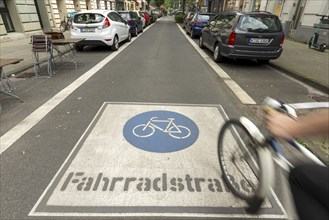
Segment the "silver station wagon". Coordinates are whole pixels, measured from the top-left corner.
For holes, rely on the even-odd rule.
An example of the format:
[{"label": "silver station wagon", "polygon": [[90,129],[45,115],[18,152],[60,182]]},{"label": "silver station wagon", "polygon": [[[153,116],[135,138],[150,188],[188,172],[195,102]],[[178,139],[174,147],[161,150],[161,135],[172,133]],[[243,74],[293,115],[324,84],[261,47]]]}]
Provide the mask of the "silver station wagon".
[{"label": "silver station wagon", "polygon": [[214,52],[213,59],[217,62],[222,62],[225,57],[239,59],[255,59],[260,63],[268,63],[270,59],[275,59],[279,58],[282,52],[282,47],[284,40],[284,35],[280,21],[277,16],[267,12],[252,12],[248,13],[238,12],[227,12],[216,15],[212,20],[211,19],[201,33],[199,41],[199,46],[202,48],[206,47]]}]

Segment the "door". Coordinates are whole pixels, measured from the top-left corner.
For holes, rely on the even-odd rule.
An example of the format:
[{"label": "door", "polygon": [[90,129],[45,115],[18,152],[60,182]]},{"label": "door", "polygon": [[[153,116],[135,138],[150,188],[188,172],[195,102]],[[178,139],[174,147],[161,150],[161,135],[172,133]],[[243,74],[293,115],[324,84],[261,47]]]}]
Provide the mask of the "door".
[{"label": "door", "polygon": [[114,13],[114,17],[115,17],[118,24],[119,30],[120,28],[120,42],[124,40],[128,37],[129,29],[130,28],[126,21],[118,14],[116,13]]}]

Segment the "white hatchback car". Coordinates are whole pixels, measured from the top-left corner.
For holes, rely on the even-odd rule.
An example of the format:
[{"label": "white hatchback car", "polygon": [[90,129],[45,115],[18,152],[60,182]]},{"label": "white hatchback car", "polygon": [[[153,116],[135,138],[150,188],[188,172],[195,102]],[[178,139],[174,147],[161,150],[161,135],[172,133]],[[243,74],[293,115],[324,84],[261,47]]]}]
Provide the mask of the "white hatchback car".
[{"label": "white hatchback car", "polygon": [[119,43],[131,40],[131,35],[129,32],[130,27],[127,23],[116,11],[108,10],[85,10],[87,11],[80,12],[75,15],[72,23],[71,32],[71,38],[85,38],[84,40],[75,45],[75,50],[79,51],[83,50],[83,47],[87,45],[99,45],[110,46],[112,51],[116,51],[119,47]]}]

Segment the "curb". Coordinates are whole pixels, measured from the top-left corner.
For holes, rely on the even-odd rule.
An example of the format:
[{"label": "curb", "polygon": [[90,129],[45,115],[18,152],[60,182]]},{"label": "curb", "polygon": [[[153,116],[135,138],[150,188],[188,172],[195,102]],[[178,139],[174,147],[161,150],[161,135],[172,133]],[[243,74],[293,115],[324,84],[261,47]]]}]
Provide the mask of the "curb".
[{"label": "curb", "polygon": [[274,68],[298,80],[328,95],[329,95],[329,90],[328,86],[326,86],[322,84],[308,78],[302,75],[297,72],[281,66],[270,62],[269,65]]}]

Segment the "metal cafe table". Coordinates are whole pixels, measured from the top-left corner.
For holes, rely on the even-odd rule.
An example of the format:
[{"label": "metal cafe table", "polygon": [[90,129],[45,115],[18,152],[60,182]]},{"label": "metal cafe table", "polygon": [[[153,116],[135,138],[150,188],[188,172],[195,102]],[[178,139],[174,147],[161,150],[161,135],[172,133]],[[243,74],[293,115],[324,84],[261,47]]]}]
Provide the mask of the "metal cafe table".
[{"label": "metal cafe table", "polygon": [[8,65],[15,64],[16,64],[23,60],[24,59],[2,59],[1,57],[0,62],[1,82],[1,92],[5,94],[16,98],[22,101],[23,101],[23,99],[16,95],[12,94],[12,92],[16,89],[14,85],[10,79],[8,78],[4,72],[3,67]]},{"label": "metal cafe table", "polygon": [[[56,50],[58,54],[58,58],[56,59],[61,59],[61,60],[65,59],[69,62],[71,62],[75,64],[76,70],[77,68],[77,58],[75,54],[74,49],[71,45],[72,44],[74,44],[79,43],[79,42],[84,40],[86,38],[64,38],[60,39],[54,39],[52,40],[52,44],[54,47],[63,46],[65,50],[64,52],[60,51],[61,50]],[[66,52],[67,50],[67,54]]]}]

